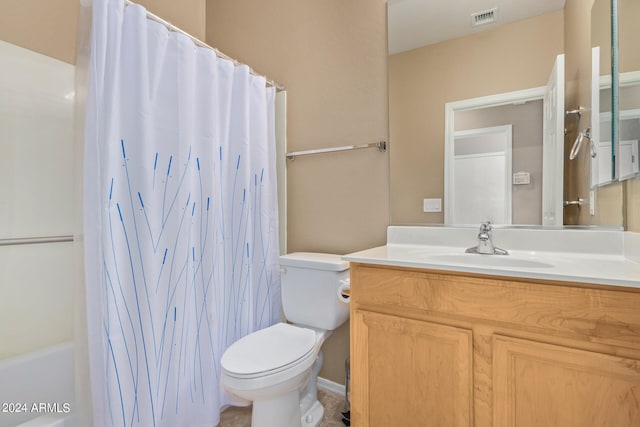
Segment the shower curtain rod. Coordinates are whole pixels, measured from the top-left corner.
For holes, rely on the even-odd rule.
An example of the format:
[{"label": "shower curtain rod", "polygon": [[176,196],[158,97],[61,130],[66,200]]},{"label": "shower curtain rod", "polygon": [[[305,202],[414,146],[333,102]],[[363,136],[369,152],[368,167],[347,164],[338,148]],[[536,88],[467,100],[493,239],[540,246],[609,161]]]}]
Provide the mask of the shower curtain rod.
[{"label": "shower curtain rod", "polygon": [[[188,37],[197,45],[201,47],[207,48],[215,52],[218,57],[231,61],[237,66],[240,65],[247,65],[227,55],[215,48],[203,42],[194,36],[177,27],[169,22],[146,10],[147,18],[164,25],[170,31],[176,32]],[[250,67],[249,68],[250,73],[256,76],[265,78],[267,85],[274,87],[278,91],[283,91],[285,88],[273,80],[270,79],[265,76],[258,73]],[[125,0],[125,5],[136,5],[138,4],[130,0]]]}]

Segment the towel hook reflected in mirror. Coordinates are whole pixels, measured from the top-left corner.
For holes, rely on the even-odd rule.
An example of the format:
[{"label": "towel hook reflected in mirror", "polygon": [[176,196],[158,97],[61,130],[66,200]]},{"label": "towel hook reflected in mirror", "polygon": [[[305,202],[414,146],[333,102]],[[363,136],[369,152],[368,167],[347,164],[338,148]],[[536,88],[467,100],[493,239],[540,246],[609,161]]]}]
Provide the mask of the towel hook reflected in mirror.
[{"label": "towel hook reflected in mirror", "polygon": [[585,139],[591,142],[591,131],[589,127],[583,131],[579,132],[573,145],[570,151],[569,160],[574,160],[579,153],[582,145]]},{"label": "towel hook reflected in mirror", "polygon": [[573,110],[566,110],[565,112],[565,116],[574,115],[576,115],[578,121],[580,120],[582,113],[587,111],[589,110],[581,106],[578,106],[578,108]]}]

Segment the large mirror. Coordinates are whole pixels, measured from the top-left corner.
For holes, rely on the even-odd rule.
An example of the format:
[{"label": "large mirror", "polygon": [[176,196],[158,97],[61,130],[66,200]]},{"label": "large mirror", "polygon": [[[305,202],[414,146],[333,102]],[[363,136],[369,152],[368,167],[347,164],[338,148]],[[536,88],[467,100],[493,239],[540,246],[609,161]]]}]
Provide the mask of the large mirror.
[{"label": "large mirror", "polygon": [[591,81],[592,86],[591,95],[591,173],[591,184],[592,188],[609,185],[615,181],[615,150],[612,137],[615,130],[612,107],[612,82],[611,73],[613,65],[612,58],[612,51],[611,0],[594,0],[591,11],[591,34],[592,56]]},{"label": "large mirror", "polygon": [[640,50],[637,45],[640,38],[640,28],[638,24],[640,17],[640,2],[636,0],[617,0],[618,6],[619,56],[618,54],[620,75],[619,102],[619,159],[617,177],[622,180],[638,177],[640,173],[639,161],[640,121]]},{"label": "large mirror", "polygon": [[[593,55],[592,77],[594,89],[592,96],[592,116],[591,120],[593,132],[591,178],[594,187],[634,178],[640,174],[640,163],[638,159],[638,143],[640,137],[640,58],[636,44],[640,33],[634,20],[640,17],[640,3],[633,0],[595,0],[592,9],[591,19]],[[612,14],[612,6],[617,10],[617,14]],[[615,37],[612,50],[612,33]]]},{"label": "large mirror", "polygon": [[[577,27],[588,48],[590,29],[566,23],[565,0],[541,1],[498,2],[498,8],[481,1],[465,0],[454,8],[445,0],[390,0],[388,4],[391,191],[391,223],[396,224],[475,224],[480,220],[497,218],[496,223],[528,225],[597,224],[620,226],[622,222],[622,194],[605,198],[609,208],[619,213],[603,224],[589,217],[589,200],[597,200],[597,188],[592,195],[570,190],[582,186],[570,172],[575,167],[568,162],[568,143],[563,136],[565,103],[549,90],[563,96],[566,84],[575,86],[575,66],[565,72],[557,68],[563,65],[563,54],[571,36],[568,31]],[[555,141],[545,149],[544,140],[550,128],[556,133]],[[588,165],[582,179],[589,193]],[[575,101],[568,97],[567,106]]]}]

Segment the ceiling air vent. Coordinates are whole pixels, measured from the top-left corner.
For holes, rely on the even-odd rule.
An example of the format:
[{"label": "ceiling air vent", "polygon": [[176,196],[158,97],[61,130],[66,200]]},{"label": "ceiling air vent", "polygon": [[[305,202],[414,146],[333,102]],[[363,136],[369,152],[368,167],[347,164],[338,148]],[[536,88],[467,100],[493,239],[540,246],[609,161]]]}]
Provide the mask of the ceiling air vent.
[{"label": "ceiling air vent", "polygon": [[478,26],[487,24],[495,22],[497,19],[497,8],[490,9],[474,13],[471,16],[472,26]]}]

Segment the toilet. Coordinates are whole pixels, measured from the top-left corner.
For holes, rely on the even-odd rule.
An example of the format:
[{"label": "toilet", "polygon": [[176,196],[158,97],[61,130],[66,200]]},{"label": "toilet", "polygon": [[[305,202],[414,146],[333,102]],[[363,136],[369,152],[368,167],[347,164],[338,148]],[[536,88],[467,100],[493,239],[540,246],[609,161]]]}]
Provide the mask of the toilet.
[{"label": "toilet", "polygon": [[339,287],[349,278],[349,263],[341,260],[340,255],[315,253],[292,253],[280,257],[281,273],[281,291],[283,311],[289,323],[282,322],[247,335],[230,346],[221,357],[221,384],[231,395],[253,403],[251,427],[316,427],[322,418],[324,410],[317,398],[317,377],[322,364],[321,347],[330,333],[349,318],[349,305],[338,298]]}]

